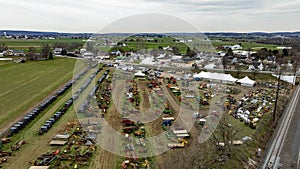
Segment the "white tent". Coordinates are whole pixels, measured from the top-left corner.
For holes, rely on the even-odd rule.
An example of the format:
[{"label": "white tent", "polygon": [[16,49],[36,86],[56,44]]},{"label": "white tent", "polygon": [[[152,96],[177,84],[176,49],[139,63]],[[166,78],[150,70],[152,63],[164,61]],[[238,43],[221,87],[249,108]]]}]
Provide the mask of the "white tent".
[{"label": "white tent", "polygon": [[136,77],[144,77],[146,75],[140,71],[139,71],[133,75]]},{"label": "white tent", "polygon": [[238,80],[237,82],[241,83],[242,86],[246,86],[253,87],[256,82],[253,80],[252,80],[247,76],[246,76],[243,78]]},{"label": "white tent", "polygon": [[206,79],[213,80],[217,80],[225,82],[234,83],[239,79],[237,79],[233,77],[229,74],[220,73],[216,73],[206,72],[203,71],[198,74],[196,74],[192,77],[195,78]]},{"label": "white tent", "polygon": [[[280,80],[290,83],[294,85],[295,85],[296,80],[296,76],[281,75],[280,78]],[[272,76],[276,77],[277,79],[278,77],[278,75],[272,74]]]}]

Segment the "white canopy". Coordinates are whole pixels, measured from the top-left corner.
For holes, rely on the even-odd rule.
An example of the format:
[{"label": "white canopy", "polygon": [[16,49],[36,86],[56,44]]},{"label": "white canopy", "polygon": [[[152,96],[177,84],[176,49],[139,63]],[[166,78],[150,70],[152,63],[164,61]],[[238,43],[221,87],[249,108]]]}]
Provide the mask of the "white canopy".
[{"label": "white canopy", "polygon": [[144,77],[146,75],[140,71],[138,71],[138,72],[134,74],[134,76],[139,77]]},{"label": "white canopy", "polygon": [[256,82],[253,80],[252,80],[247,76],[246,76],[243,78],[238,80],[237,82],[241,83],[242,86],[246,86],[253,87]]},{"label": "white canopy", "polygon": [[192,77],[195,78],[201,78],[205,79],[218,80],[222,81],[229,82],[233,83],[237,81],[239,79],[237,79],[233,77],[229,74],[220,73],[216,73],[206,72],[203,71],[198,74],[196,74]]},{"label": "white canopy", "polygon": [[[297,76],[293,76],[281,75],[280,78],[280,80],[290,83],[294,85],[295,85],[296,77]],[[278,75],[271,74],[275,77],[278,78]]]}]

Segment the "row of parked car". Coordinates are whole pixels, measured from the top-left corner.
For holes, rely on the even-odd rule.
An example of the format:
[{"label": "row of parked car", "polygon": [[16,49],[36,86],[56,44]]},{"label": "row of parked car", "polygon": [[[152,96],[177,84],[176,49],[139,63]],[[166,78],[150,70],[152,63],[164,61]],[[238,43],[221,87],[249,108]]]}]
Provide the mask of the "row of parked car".
[{"label": "row of parked car", "polygon": [[39,106],[35,108],[24,117],[23,118],[23,119],[14,124],[10,129],[8,133],[8,137],[10,137],[22,130],[22,129],[34,119],[45,109],[58,98],[54,95],[49,97],[44,101],[39,105]]},{"label": "row of parked car", "polygon": [[43,126],[42,125],[39,131],[39,135],[43,135],[41,134],[48,132],[56,121],[67,111],[69,107],[71,107],[73,103],[78,97],[88,86],[95,77],[102,69],[103,68],[99,68],[93,73],[91,75],[81,88],[78,89],[75,93],[69,100],[65,102],[62,108],[58,111],[50,118],[45,122]]},{"label": "row of parked car", "polygon": [[38,106],[35,108],[21,119],[21,120],[14,124],[10,129],[7,136],[10,137],[22,130],[23,128],[33,120],[44,110],[57,99],[57,97],[63,94],[82,76],[89,70],[87,69],[86,69],[82,71],[74,78],[61,88],[53,95],[49,97]]}]

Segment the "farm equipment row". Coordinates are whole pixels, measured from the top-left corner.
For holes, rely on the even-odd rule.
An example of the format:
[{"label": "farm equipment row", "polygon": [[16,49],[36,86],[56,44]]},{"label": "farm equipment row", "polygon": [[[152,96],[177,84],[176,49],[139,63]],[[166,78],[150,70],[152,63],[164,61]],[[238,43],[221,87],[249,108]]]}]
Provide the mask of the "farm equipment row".
[{"label": "farm equipment row", "polygon": [[[81,113],[85,113],[88,108],[90,103],[90,99],[91,99],[96,95],[97,97],[97,93],[99,89],[99,85],[104,82],[104,79],[108,77],[109,71],[110,70],[106,70],[102,76],[101,76],[97,82],[97,84],[90,92],[88,96],[84,102],[79,106],[78,112]],[[98,102],[98,107],[102,109],[104,108],[100,102]]]},{"label": "farm equipment row", "polygon": [[[30,161],[31,166],[48,166],[51,168],[70,168],[71,165],[74,169],[87,164],[91,158],[97,147],[95,146],[96,138],[96,134],[84,132],[81,124],[76,121],[72,122],[68,122],[68,124],[63,130],[65,134],[59,134],[55,135],[50,143],[52,147],[50,151],[41,155],[35,159]],[[65,144],[58,144],[54,146],[51,144],[54,140],[59,142],[65,142]]]},{"label": "farm equipment row", "polygon": [[60,117],[67,111],[69,107],[71,107],[73,103],[78,97],[88,86],[95,77],[102,69],[103,68],[99,68],[93,73],[92,73],[88,79],[81,88],[79,88],[73,96],[67,101],[65,103],[62,108],[58,111],[50,118],[45,122],[43,126],[42,125],[39,131],[39,135],[40,135],[47,132]]},{"label": "farm equipment row", "polygon": [[17,133],[21,130],[28,124],[33,120],[44,110],[57,99],[57,97],[63,94],[70,88],[71,88],[76,81],[87,72],[87,69],[81,71],[77,76],[70,81],[60,89],[53,95],[49,97],[44,101],[37,107],[35,108],[24,117],[23,118],[23,119],[14,124],[10,129],[7,136],[10,137]]}]

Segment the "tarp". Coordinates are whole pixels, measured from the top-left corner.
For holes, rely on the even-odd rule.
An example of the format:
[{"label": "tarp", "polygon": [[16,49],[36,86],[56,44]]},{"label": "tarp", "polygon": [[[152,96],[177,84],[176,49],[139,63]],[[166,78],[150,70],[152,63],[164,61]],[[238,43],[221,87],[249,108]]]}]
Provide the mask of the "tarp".
[{"label": "tarp", "polygon": [[203,71],[198,74],[196,74],[192,77],[195,78],[199,78],[214,80],[218,80],[226,82],[230,82],[233,83],[237,81],[238,79],[233,77],[229,74],[220,73],[216,73],[206,72]]},{"label": "tarp", "polygon": [[246,86],[253,87],[256,82],[253,80],[252,80],[247,76],[246,76],[243,78],[238,80],[237,82],[241,83],[242,86]]}]

